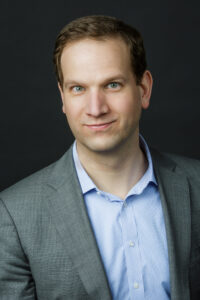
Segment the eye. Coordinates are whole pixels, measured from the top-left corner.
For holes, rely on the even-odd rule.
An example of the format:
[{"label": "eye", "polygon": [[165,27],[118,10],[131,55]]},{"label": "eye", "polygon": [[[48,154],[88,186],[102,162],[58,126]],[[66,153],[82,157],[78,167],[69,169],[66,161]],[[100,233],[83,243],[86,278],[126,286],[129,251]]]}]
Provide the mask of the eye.
[{"label": "eye", "polygon": [[85,89],[81,86],[74,86],[73,85],[72,90],[74,93],[79,93],[83,91]]},{"label": "eye", "polygon": [[108,84],[107,87],[112,89],[116,89],[120,88],[121,84],[120,86],[120,83],[116,82],[112,82]]}]

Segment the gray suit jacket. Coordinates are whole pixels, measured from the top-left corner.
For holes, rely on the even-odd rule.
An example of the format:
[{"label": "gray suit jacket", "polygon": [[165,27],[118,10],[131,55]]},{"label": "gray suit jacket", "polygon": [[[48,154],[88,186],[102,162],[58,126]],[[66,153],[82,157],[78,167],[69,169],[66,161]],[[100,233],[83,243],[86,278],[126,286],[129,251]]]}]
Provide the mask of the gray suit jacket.
[{"label": "gray suit jacket", "polygon": [[[71,148],[62,158],[53,164],[23,180],[0,194],[0,300],[35,299],[45,300],[78,299],[108,300],[112,299],[107,279],[98,249],[87,214],[72,158]],[[176,156],[161,154],[152,150],[153,165],[158,182],[165,219],[168,246],[171,284],[171,300],[200,300],[200,294],[200,162],[195,160],[183,158]]]}]

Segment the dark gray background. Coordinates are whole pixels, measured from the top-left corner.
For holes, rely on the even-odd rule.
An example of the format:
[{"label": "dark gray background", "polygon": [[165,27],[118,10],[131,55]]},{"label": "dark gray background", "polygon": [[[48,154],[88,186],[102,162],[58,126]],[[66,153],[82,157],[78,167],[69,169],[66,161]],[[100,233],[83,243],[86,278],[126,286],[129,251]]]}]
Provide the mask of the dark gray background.
[{"label": "dark gray background", "polygon": [[87,0],[83,1],[30,1],[26,0],[14,1],[7,1],[0,3],[0,39],[1,43],[0,52],[1,63],[0,72],[1,84],[0,95],[1,99],[0,120],[1,153],[0,158],[0,189],[3,189],[26,176],[59,158],[73,141],[65,117],[61,111],[61,102],[58,92],[52,64],[52,55],[55,38],[62,27],[71,20],[84,15],[95,14],[104,14],[118,17],[139,29],[143,35],[147,55],[148,65],[153,75],[154,83],[150,109],[143,114],[141,125],[141,131],[149,144],[163,151],[173,152],[200,159],[200,143],[199,136],[200,120],[199,116],[200,108],[199,60],[200,46],[199,37],[200,33],[199,6],[195,1],[133,1],[106,1],[96,2]]}]

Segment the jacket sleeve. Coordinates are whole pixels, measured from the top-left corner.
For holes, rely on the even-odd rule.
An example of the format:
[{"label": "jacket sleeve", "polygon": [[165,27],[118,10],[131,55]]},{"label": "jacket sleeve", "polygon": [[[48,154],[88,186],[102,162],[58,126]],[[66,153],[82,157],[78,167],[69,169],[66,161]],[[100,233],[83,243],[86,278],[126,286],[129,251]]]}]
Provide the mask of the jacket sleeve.
[{"label": "jacket sleeve", "polygon": [[0,299],[3,300],[24,300],[28,300],[37,299],[35,288],[35,284],[31,274],[30,266],[29,265],[28,260],[23,250],[18,234],[16,227],[6,207],[0,198]]}]

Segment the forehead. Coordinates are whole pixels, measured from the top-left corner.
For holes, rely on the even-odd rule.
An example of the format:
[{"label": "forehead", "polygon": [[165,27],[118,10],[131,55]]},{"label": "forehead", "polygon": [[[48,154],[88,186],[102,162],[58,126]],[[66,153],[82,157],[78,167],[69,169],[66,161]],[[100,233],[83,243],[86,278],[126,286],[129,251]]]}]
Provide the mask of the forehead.
[{"label": "forehead", "polygon": [[85,39],[80,40],[72,42],[65,47],[62,53],[61,58],[61,67],[63,75],[65,81],[65,77],[74,76],[82,77],[82,79],[93,78],[112,75],[111,73],[120,72],[125,73],[131,71],[131,67],[130,52],[129,48],[124,41],[120,38],[108,38],[104,40],[98,40],[85,38]]}]

